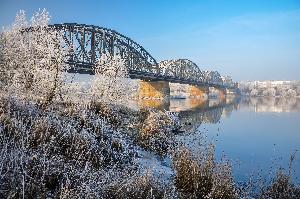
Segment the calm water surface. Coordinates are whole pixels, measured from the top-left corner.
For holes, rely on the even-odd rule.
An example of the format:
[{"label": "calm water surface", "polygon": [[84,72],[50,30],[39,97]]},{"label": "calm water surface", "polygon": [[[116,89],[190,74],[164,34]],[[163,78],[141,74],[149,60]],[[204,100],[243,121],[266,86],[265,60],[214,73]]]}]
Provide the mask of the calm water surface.
[{"label": "calm water surface", "polygon": [[233,173],[237,181],[244,181],[252,175],[256,176],[260,174],[267,178],[279,167],[287,168],[291,154],[298,150],[296,158],[293,164],[293,174],[294,178],[298,183],[300,180],[300,98],[287,99],[271,98],[243,98],[237,99],[229,96],[227,99],[222,101],[215,99],[205,101],[182,99],[173,99],[164,102],[150,101],[145,101],[139,102],[139,106],[152,106],[160,109],[164,109],[179,112],[179,117],[185,131],[176,137],[186,143],[192,151],[197,152],[199,142],[199,138],[204,136],[206,141],[215,143],[216,149],[216,156],[218,160],[224,155],[233,162]]}]

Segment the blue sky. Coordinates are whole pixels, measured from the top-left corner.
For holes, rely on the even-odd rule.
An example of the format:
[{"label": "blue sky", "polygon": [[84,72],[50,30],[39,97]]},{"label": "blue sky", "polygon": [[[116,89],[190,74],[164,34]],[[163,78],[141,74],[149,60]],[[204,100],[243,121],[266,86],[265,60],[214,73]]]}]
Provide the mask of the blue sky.
[{"label": "blue sky", "polygon": [[131,38],[140,44],[159,61],[164,59],[187,58],[195,62],[201,69],[212,70],[217,70],[222,74],[229,74],[236,80],[263,80],[272,79],[287,80],[291,79],[300,80],[300,0],[180,0],[138,0],[74,1],[53,0],[49,1],[33,0],[0,0],[0,26],[6,26],[12,23],[16,12],[22,8],[26,11],[28,16],[40,8],[46,8],[52,17],[51,23],[73,22],[97,25],[113,29]]}]

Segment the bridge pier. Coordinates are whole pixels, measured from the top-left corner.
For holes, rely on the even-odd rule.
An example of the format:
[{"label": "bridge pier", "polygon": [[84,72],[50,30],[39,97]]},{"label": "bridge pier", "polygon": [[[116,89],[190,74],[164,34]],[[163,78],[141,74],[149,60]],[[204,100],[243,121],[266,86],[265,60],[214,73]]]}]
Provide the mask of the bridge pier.
[{"label": "bridge pier", "polygon": [[202,87],[198,86],[190,85],[189,88],[189,97],[192,98],[201,99],[205,99],[208,95],[209,91],[209,87],[205,86],[200,86]]},{"label": "bridge pier", "polygon": [[170,91],[169,82],[165,81],[148,81],[140,80],[139,97],[139,98],[146,99],[164,99],[169,97],[170,95]]}]

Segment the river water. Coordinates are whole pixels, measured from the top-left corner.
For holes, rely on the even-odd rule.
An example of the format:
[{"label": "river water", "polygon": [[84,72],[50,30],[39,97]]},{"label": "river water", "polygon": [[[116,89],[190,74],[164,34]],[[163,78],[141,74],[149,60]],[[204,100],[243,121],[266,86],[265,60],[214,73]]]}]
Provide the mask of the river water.
[{"label": "river water", "polygon": [[191,150],[196,152],[199,141],[199,136],[205,137],[205,141],[214,143],[216,152],[216,158],[219,159],[225,155],[227,159],[231,160],[233,167],[233,173],[236,181],[243,182],[247,180],[252,176],[256,177],[260,175],[268,179],[269,177],[274,176],[274,172],[281,167],[288,169],[291,155],[296,152],[296,158],[293,162],[292,171],[293,177],[296,182],[300,182],[300,98],[237,98],[228,96],[226,100],[210,99],[205,101],[188,99],[173,99],[164,101],[144,100],[139,102],[139,106],[151,106],[159,109],[163,109],[178,112],[184,131],[179,137],[182,141],[186,143]]}]

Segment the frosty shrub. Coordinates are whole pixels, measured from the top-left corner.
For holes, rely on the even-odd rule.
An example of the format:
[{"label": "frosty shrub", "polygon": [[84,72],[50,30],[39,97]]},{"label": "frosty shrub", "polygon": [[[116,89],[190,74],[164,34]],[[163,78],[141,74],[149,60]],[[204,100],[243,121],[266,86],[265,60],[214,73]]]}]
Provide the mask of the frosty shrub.
[{"label": "frosty shrub", "polygon": [[294,90],[293,89],[289,89],[286,93],[287,96],[290,97],[296,97],[297,96],[297,92]]},{"label": "frosty shrub", "polygon": [[253,89],[250,93],[251,96],[257,96],[258,94],[258,90],[257,89]]},{"label": "frosty shrub", "polygon": [[118,199],[129,198],[137,198],[141,199],[154,198],[165,198],[163,197],[167,195],[165,188],[166,187],[161,187],[157,181],[157,179],[150,174],[152,173],[147,172],[146,174],[142,175],[136,175],[129,178],[124,181],[126,182],[121,182],[113,184],[112,185],[108,190],[106,194],[105,195],[106,198],[114,198]]},{"label": "frosty shrub", "polygon": [[263,90],[262,94],[263,96],[267,96],[274,97],[276,92],[277,91],[273,88],[269,88],[264,90]]},{"label": "frosty shrub", "polygon": [[175,184],[178,190],[183,198],[222,198],[227,199],[238,198],[236,187],[233,180],[231,171],[231,167],[228,161],[224,161],[220,163],[217,163],[214,158],[214,153],[213,146],[209,146],[207,149],[207,152],[199,154],[196,157],[191,154],[191,152],[184,148],[176,151],[173,157],[173,166],[176,174],[175,179]]},{"label": "frosty shrub", "polygon": [[90,109],[95,111],[96,114],[100,117],[105,119],[109,122],[115,127],[122,127],[133,126],[133,124],[137,122],[138,111],[135,111],[127,107],[123,106],[120,105],[116,106],[113,104],[105,104],[101,102],[97,102],[93,101],[88,105]]},{"label": "frosty shrub", "polygon": [[296,90],[297,96],[300,96],[300,86],[297,86]]},{"label": "frosty shrub", "polygon": [[179,128],[179,122],[178,118],[176,114],[171,112],[152,109],[144,109],[140,111],[141,121],[141,126],[138,134],[136,138],[139,144],[144,147],[148,149],[156,152],[162,154],[167,152],[174,144],[174,139],[173,139],[175,131]]},{"label": "frosty shrub", "polygon": [[78,104],[60,104],[50,105],[41,110],[36,104],[25,101],[18,98],[0,98],[0,198],[74,198],[80,198],[85,197],[87,193],[90,198],[102,198],[104,193],[111,183],[129,178],[131,168],[136,168],[132,162],[134,155],[134,148],[129,138],[111,126],[109,122],[97,114],[95,110],[90,109],[86,106]]},{"label": "frosty shrub", "polygon": [[262,188],[259,198],[264,199],[272,198],[277,199],[285,198],[292,199],[296,199],[300,198],[300,186],[293,183],[290,176],[284,173],[283,169],[279,169],[276,175],[272,180],[271,184]]},{"label": "frosty shrub", "polygon": [[0,87],[4,90],[8,91],[12,95],[40,101],[43,103],[49,103],[56,97],[60,91],[60,88],[63,82],[63,73],[67,68],[63,60],[67,51],[62,44],[62,36],[60,32],[48,27],[50,17],[47,11],[45,10],[40,10],[33,15],[30,21],[27,21],[26,16],[24,11],[20,11],[16,16],[14,23],[11,27],[5,29],[1,34],[1,68],[0,72],[1,82]]},{"label": "frosty shrub", "polygon": [[128,97],[127,94],[129,90],[129,84],[127,66],[126,68],[125,61],[118,55],[111,56],[108,54],[103,53],[98,63],[95,67],[95,76],[92,83],[91,87],[91,91],[93,98],[93,100],[102,102],[107,103],[125,103]]}]

